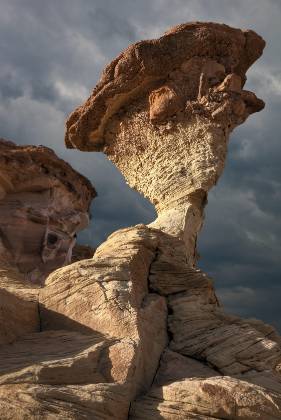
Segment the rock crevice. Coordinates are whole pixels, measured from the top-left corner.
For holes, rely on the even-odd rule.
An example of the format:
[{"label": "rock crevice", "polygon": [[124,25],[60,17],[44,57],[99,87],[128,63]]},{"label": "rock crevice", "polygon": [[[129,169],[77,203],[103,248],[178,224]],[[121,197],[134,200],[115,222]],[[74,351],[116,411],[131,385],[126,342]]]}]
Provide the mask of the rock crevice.
[{"label": "rock crevice", "polygon": [[[136,419],[259,419],[264,420],[281,419],[281,338],[274,328],[254,319],[243,319],[225,313],[219,303],[211,279],[196,267],[197,253],[196,248],[197,236],[202,226],[208,191],[216,184],[224,168],[229,134],[251,114],[261,110],[264,104],[255,94],[244,89],[247,70],[261,54],[265,43],[255,32],[236,29],[220,24],[194,22],[175,27],[156,40],[142,41],[129,47],[107,66],[99,83],[88,100],[70,115],[66,125],[66,146],[83,150],[102,151],[115,163],[131,186],[143,194],[155,204],[158,214],[157,220],[148,226],[139,225],[114,232],[91,256],[86,248],[77,254],[92,257],[62,267],[68,260],[65,251],[61,260],[53,249],[53,232],[63,231],[67,238],[73,238],[73,232],[83,225],[94,190],[85,180],[68,168],[64,176],[60,171],[53,177],[32,158],[29,167],[41,176],[18,184],[25,186],[16,190],[17,197],[23,192],[25,201],[40,209],[30,218],[26,209],[23,214],[26,221],[45,225],[39,242],[36,230],[31,231],[42,248],[40,272],[52,271],[42,286],[31,284],[21,259],[15,260],[16,270],[0,271],[1,290],[6,299],[0,339],[0,354],[5,362],[0,364],[0,408],[3,419]],[[15,183],[7,168],[1,175],[4,203],[1,214],[7,215],[14,204]],[[50,196],[59,211],[50,227],[41,222],[50,209]],[[44,153],[56,160],[49,150],[24,148],[22,159]],[[24,316],[12,318],[7,335],[6,314],[13,313],[14,305],[21,305]],[[7,232],[0,254],[10,250]],[[19,150],[13,145],[1,144],[2,150]],[[57,265],[51,269],[48,261],[55,261]],[[31,238],[20,231],[22,239]],[[73,248],[68,241],[65,249]],[[53,183],[50,195],[50,178]]]}]

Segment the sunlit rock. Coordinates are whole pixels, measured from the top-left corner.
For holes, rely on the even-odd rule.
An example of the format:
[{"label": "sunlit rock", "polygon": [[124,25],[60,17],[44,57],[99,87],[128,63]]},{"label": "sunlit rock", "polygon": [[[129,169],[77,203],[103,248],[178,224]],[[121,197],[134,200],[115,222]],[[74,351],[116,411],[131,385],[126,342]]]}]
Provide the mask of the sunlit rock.
[{"label": "sunlit rock", "polygon": [[24,274],[26,280],[39,284],[43,282],[46,276],[55,269],[71,262],[72,250],[76,240],[76,233],[89,225],[89,206],[96,193],[88,180],[72,169],[70,165],[58,158],[52,150],[43,146],[18,146],[11,142],[0,140],[0,188],[1,192],[0,203],[0,260],[17,267],[20,273]]},{"label": "sunlit rock", "polygon": [[[173,28],[158,39],[140,42],[129,47],[107,66],[99,83],[86,103],[73,112],[67,121],[66,146],[87,151],[103,151],[118,167],[130,185],[146,196],[156,207],[159,217],[149,226],[139,225],[114,232],[93,254],[86,248],[79,253],[90,257],[53,271],[36,295],[40,332],[32,330],[0,350],[3,362],[0,366],[0,410],[3,419],[133,419],[281,419],[281,338],[273,328],[254,319],[244,320],[224,312],[215,294],[212,279],[196,267],[196,242],[203,220],[208,191],[215,185],[224,168],[229,134],[252,113],[261,110],[265,104],[252,93],[243,89],[247,70],[262,53],[265,43],[256,33],[211,23],[190,23]],[[66,194],[60,180],[56,204],[64,216],[44,234],[35,229],[19,237],[43,244],[40,255],[44,264],[58,254],[52,252],[53,236],[61,223],[68,234],[82,225],[93,191],[75,173],[74,192]],[[49,203],[48,194],[38,201],[38,190],[29,190],[29,197],[33,197],[41,216],[43,203]],[[78,189],[81,195],[78,207],[82,215],[68,218],[67,208],[71,214]],[[3,182],[3,201],[11,181],[7,176]],[[6,217],[12,204],[6,200]],[[82,183],[77,190],[75,182]]]}]

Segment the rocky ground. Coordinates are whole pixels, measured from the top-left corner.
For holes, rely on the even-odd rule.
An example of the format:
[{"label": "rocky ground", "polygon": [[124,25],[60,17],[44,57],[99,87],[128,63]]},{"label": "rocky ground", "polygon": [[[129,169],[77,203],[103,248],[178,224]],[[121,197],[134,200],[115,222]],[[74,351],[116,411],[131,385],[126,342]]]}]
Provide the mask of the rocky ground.
[{"label": "rocky ground", "polygon": [[106,68],[100,82],[87,102],[73,113],[67,122],[66,143],[68,147],[104,151],[123,173],[129,184],[147,196],[157,206],[158,218],[150,226],[139,225],[117,231],[95,250],[75,245],[76,232],[87,225],[89,205],[96,192],[88,181],[44,147],[18,147],[3,140],[0,144],[1,171],[0,232],[0,419],[117,419],[262,419],[281,419],[281,338],[272,327],[254,319],[242,319],[224,312],[216,296],[212,280],[196,267],[196,240],[203,221],[208,192],[223,172],[229,133],[252,113],[262,109],[264,103],[251,92],[243,90],[247,68],[263,53],[264,41],[252,31],[244,31],[217,24],[192,23],[173,28],[158,40],[144,41],[129,47]]}]

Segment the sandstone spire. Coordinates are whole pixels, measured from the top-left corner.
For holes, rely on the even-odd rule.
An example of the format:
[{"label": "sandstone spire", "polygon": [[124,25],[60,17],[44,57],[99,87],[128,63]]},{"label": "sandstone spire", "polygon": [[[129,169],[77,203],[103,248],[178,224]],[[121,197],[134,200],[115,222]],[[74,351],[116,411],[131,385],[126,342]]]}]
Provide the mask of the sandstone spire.
[{"label": "sandstone spire", "polygon": [[197,233],[201,225],[202,211],[209,190],[217,181],[224,167],[229,135],[235,126],[244,122],[249,115],[262,109],[265,104],[255,94],[243,89],[246,78],[245,73],[250,66],[261,54],[265,44],[262,38],[252,31],[244,31],[213,23],[189,23],[173,28],[157,40],[143,41],[129,47],[107,66],[99,83],[88,100],[71,114],[67,122],[66,145],[84,150],[104,151],[123,174],[130,186],[142,193],[157,207],[158,219],[153,226],[184,239],[187,247],[187,252],[190,262],[194,262],[194,247]]},{"label": "sandstone spire", "polygon": [[[243,319],[225,313],[218,302],[211,279],[195,267],[196,253],[196,236],[200,228],[208,191],[215,184],[223,169],[229,133],[252,113],[261,109],[264,103],[253,94],[243,89],[247,69],[262,53],[264,42],[257,34],[214,23],[193,23],[177,26],[156,40],[140,42],[128,48],[108,66],[89,100],[72,114],[67,122],[66,145],[84,150],[104,151],[123,173],[130,185],[140,191],[154,203],[158,212],[158,219],[151,226],[139,225],[114,232],[96,251],[93,257],[61,268],[51,273],[42,288],[24,287],[17,277],[0,269],[0,299],[6,302],[5,311],[11,315],[8,335],[5,321],[0,322],[0,409],[2,419],[93,419],[102,420],[193,419],[266,420],[281,419],[281,338],[272,327],[254,319]],[[20,305],[25,316],[18,323],[12,315],[15,305]]]}]

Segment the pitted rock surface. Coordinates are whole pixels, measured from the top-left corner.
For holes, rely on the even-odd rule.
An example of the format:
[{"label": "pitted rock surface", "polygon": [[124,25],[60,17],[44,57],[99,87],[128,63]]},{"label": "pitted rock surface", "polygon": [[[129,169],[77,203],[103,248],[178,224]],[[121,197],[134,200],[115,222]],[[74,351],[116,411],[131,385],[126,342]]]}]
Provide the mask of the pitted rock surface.
[{"label": "pitted rock surface", "polygon": [[[120,111],[121,115],[114,117],[121,121],[124,106],[131,103],[137,98],[146,96],[148,92],[153,92],[150,98],[154,103],[153,96],[154,88],[163,86],[161,103],[165,109],[165,98],[169,92],[171,96],[179,96],[182,100],[182,108],[187,100],[191,101],[197,99],[201,75],[207,78],[206,82],[213,86],[217,85],[223,80],[225,75],[236,74],[244,85],[246,71],[250,66],[261,54],[265,44],[262,38],[252,31],[235,29],[223,24],[194,22],[180,25],[171,29],[158,39],[142,41],[130,46],[125,50],[105,68],[100,81],[85,104],[73,112],[67,122],[66,142],[69,147],[75,147],[87,150],[102,150],[106,142],[105,129],[112,116],[116,115]],[[181,107],[179,102],[176,106],[172,99],[174,111]],[[204,95],[201,85],[200,96]],[[167,81],[171,86],[165,88]],[[166,100],[166,105],[171,105]]]},{"label": "pitted rock surface", "polygon": [[66,124],[66,146],[85,150],[103,151],[121,171],[129,185],[139,191],[154,204],[159,216],[153,226],[180,237],[185,241],[189,260],[193,264],[196,259],[195,245],[197,233],[202,223],[202,212],[208,192],[217,182],[224,169],[229,135],[236,126],[244,122],[249,115],[262,109],[265,104],[255,94],[243,89],[247,70],[261,55],[265,44],[264,40],[254,32],[231,28],[225,25],[210,23],[188,23],[171,29],[159,39],[139,42],[129,47],[107,66],[100,81],[87,101],[71,114]]},{"label": "pitted rock surface", "polygon": [[88,180],[71,168],[69,164],[58,158],[52,150],[42,146],[18,146],[11,142],[0,139],[0,261],[18,268],[19,272],[25,275],[26,280],[40,284],[51,271],[70,262],[72,254],[72,249],[76,241],[76,233],[87,226],[89,222],[88,212],[91,201],[95,196],[96,192]]},{"label": "pitted rock surface", "polygon": [[[252,113],[261,110],[265,104],[252,93],[243,89],[248,68],[261,55],[265,42],[254,32],[230,28],[225,25],[209,23],[192,23],[176,26],[157,40],[142,41],[129,47],[107,66],[99,83],[90,98],[70,116],[67,122],[66,145],[84,150],[104,151],[122,172],[129,184],[145,195],[157,206],[158,218],[150,226],[140,225],[116,231],[93,253],[89,248],[77,249],[78,261],[53,271],[41,288],[33,286],[10,267],[1,271],[1,289],[4,297],[9,296],[1,321],[0,350],[0,409],[2,419],[100,419],[104,420],[147,419],[242,419],[281,420],[281,338],[274,328],[255,319],[243,319],[225,313],[216,296],[212,279],[196,267],[196,240],[203,221],[208,192],[223,172],[229,133]],[[11,334],[6,334],[5,314],[12,313],[15,304],[27,309],[25,318],[11,317]],[[72,200],[84,215],[90,202],[82,195],[78,205],[73,191]],[[69,200],[65,199],[61,208],[69,208]],[[88,184],[83,191],[94,195]],[[84,184],[76,173],[76,181]]]}]

